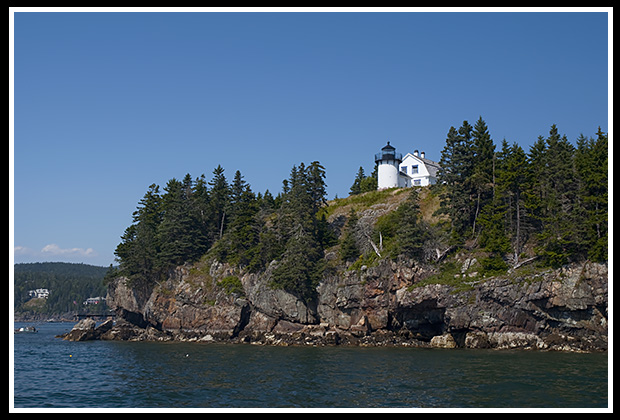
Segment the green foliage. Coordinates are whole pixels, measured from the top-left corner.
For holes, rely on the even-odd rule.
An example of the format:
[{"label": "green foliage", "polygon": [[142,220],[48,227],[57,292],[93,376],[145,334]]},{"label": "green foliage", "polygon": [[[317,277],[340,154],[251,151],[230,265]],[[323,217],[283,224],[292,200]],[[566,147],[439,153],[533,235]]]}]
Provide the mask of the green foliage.
[{"label": "green foliage", "polygon": [[437,273],[430,276],[410,286],[409,289],[410,290],[430,284],[442,284],[452,286],[454,287],[454,292],[468,290],[472,290],[472,279],[469,278],[461,273],[461,266],[456,260],[448,260],[441,264]]},{"label": "green foliage", "polygon": [[542,205],[538,217],[541,227],[538,237],[540,244],[538,251],[549,264],[556,267],[571,261],[578,253],[578,239],[575,229],[578,225],[576,209],[577,178],[574,169],[574,148],[568,141],[565,136],[560,136],[556,126],[552,125],[549,136],[546,140],[543,159],[545,163],[543,175],[544,179],[540,182]]},{"label": "green foliage", "polygon": [[324,179],[326,173],[320,163],[315,161],[307,167],[302,163],[297,167],[293,167],[288,182],[284,183],[285,187],[280,208],[277,213],[276,236],[284,244],[278,265],[273,274],[271,286],[286,290],[306,300],[313,299],[316,294],[316,288],[322,276],[325,266],[323,259],[323,248],[333,243],[334,236],[326,233],[328,228],[324,213],[319,214],[319,210],[326,204],[326,195]]},{"label": "green foliage", "polygon": [[225,290],[227,294],[234,294],[242,296],[244,295],[244,291],[243,286],[238,276],[227,276],[217,283],[217,284]]},{"label": "green foliage", "polygon": [[166,193],[163,197],[163,218],[158,230],[160,245],[159,263],[163,270],[182,264],[187,261],[195,261],[207,251],[206,244],[199,242],[200,234],[200,226],[195,217],[196,213],[192,210],[192,200],[193,188],[191,176],[187,174],[182,183],[173,178],[169,181],[165,189]]},{"label": "green foliage", "polygon": [[440,163],[442,168],[439,174],[441,205],[437,213],[449,215],[452,244],[462,246],[469,240],[477,241],[491,254],[487,263],[489,271],[503,270],[507,258],[516,264],[527,242],[534,239],[537,253],[545,264],[556,267],[569,262],[587,259],[602,261],[607,260],[607,213],[608,193],[607,170],[607,135],[598,130],[596,139],[589,139],[582,135],[577,141],[577,149],[552,125],[547,138],[540,136],[527,153],[516,143],[510,144],[504,139],[500,152],[495,152],[485,123],[480,118],[472,131],[466,120],[459,129],[450,127]]},{"label": "green foliage", "polygon": [[230,213],[228,230],[226,236],[227,252],[229,256],[228,261],[234,264],[242,266],[246,266],[253,262],[257,251],[257,246],[259,239],[259,232],[258,221],[256,217],[259,209],[259,204],[249,185],[242,178],[240,171],[236,171],[231,189]]},{"label": "green foliage", "polygon": [[352,208],[349,213],[348,219],[345,228],[345,232],[340,242],[340,257],[344,262],[348,262],[356,260],[360,256],[360,251],[357,245],[355,237],[355,231],[358,220],[356,213]]},{"label": "green foliage", "polygon": [[407,199],[400,205],[396,213],[398,213],[398,229],[396,235],[397,253],[412,258],[420,260],[423,256],[423,246],[426,239],[424,230],[420,224],[420,214],[418,189],[412,188]]},{"label": "green foliage", "polygon": [[318,243],[309,232],[304,232],[301,228],[299,233],[291,237],[287,243],[285,251],[278,265],[274,271],[272,276],[271,287],[276,288],[283,289],[305,300],[310,300],[316,297],[316,289],[321,279],[324,268],[323,253]]},{"label": "green foliage", "polygon": [[379,239],[379,233],[381,233],[382,238],[384,242],[389,241],[396,237],[398,230],[399,222],[400,218],[399,209],[395,209],[397,210],[385,214],[379,217],[376,221],[374,227],[375,234],[373,236],[377,242]]},{"label": "green foliage", "polygon": [[608,205],[608,137],[599,127],[595,139],[581,135],[577,141],[577,148],[575,156],[575,168],[580,179],[579,190],[580,201],[578,210],[584,222],[580,231],[583,241],[586,245],[588,257],[595,261],[606,261],[608,257],[608,215],[607,211]]},{"label": "green foliage", "polygon": [[495,199],[483,208],[479,218],[479,223],[481,228],[480,243],[486,250],[492,253],[502,255],[510,251],[510,242],[507,233],[505,223],[507,210],[503,202],[499,199]]},{"label": "green foliage", "polygon": [[447,214],[451,222],[452,239],[455,244],[469,237],[475,214],[476,207],[472,205],[476,191],[474,187],[474,170],[476,163],[472,139],[472,127],[465,120],[459,130],[452,126],[448,133],[445,146],[442,152],[440,162],[439,181],[447,186],[441,196],[441,201],[438,214]]},{"label": "green foliage", "polygon": [[350,189],[350,195],[355,195],[371,191],[377,190],[377,180],[376,171],[370,176],[365,176],[364,170],[361,165],[356,176],[353,184]]},{"label": "green foliage", "polygon": [[[302,163],[292,169],[290,179],[283,181],[283,192],[274,198],[268,190],[264,195],[255,195],[239,171],[235,172],[232,183],[228,183],[221,165],[214,169],[212,180],[207,183],[203,175],[194,181],[188,173],[181,182],[174,178],[169,180],[162,195],[157,185],[152,184],[134,214],[133,224],[127,228],[115,252],[120,264],[117,275],[128,276],[132,282],[154,283],[166,276],[168,271],[176,266],[197,261],[205,254],[253,272],[262,270],[273,260],[280,261],[271,286],[285,289],[310,300],[322,273],[323,249],[336,243],[337,239],[327,222],[326,213],[322,209],[326,203],[325,170],[319,162],[313,162],[308,166]],[[223,286],[230,287],[230,279]]]},{"label": "green foliage", "polygon": [[122,242],[116,247],[115,254],[120,263],[119,274],[135,280],[148,281],[160,275],[160,239],[158,232],[163,216],[161,196],[159,192],[159,186],[152,184],[140,203],[137,209],[133,214],[133,224],[129,226],[121,237]]},{"label": "green foliage", "polygon": [[491,276],[505,273],[508,268],[509,268],[507,264],[499,254],[493,254],[492,256],[486,257],[480,259],[480,263],[482,268],[480,273],[484,276]]},{"label": "green foliage", "polygon": [[377,178],[374,176],[367,176],[362,179],[360,183],[360,193],[362,193],[370,191],[375,191],[377,188]]},{"label": "green foliage", "polygon": [[357,174],[353,184],[350,189],[350,195],[356,195],[361,193],[361,183],[362,181],[365,177],[364,170],[362,166],[360,166],[360,167]]},{"label": "green foliage", "polygon": [[376,266],[381,260],[374,252],[369,252],[359,256],[348,268],[349,271],[360,270],[363,266],[370,267]]},{"label": "green foliage", "polygon": [[[202,175],[194,180],[188,173],[182,180],[171,179],[162,191],[154,183],[139,202],[131,224],[125,231],[115,252],[120,265],[107,276],[124,275],[134,282],[154,283],[166,277],[173,266],[197,261],[204,256],[235,265],[242,271],[259,272],[275,261],[271,286],[289,291],[306,300],[312,300],[325,269],[324,249],[339,244],[340,260],[354,267],[375,263],[379,257],[367,244],[372,241],[380,249],[381,257],[396,258],[401,255],[420,261],[431,261],[449,246],[468,248],[482,247],[485,255],[479,259],[483,273],[499,273],[535,251],[544,265],[554,266],[587,259],[606,262],[608,255],[608,138],[599,128],[595,138],[579,137],[576,148],[552,126],[547,138],[540,136],[527,153],[516,143],[501,142],[501,150],[496,151],[486,123],[480,117],[473,127],[465,120],[459,128],[449,128],[440,162],[439,183],[431,189],[441,200],[436,214],[445,216],[430,223],[431,213],[437,206],[422,202],[424,221],[421,214],[417,188],[376,190],[376,169],[369,177],[359,168],[348,198],[335,200],[326,207],[325,168],[318,162],[294,166],[276,198],[269,192],[255,194],[238,170],[229,184],[220,165],[215,168],[210,182]],[[357,222],[359,212],[402,192],[410,194],[397,209],[378,218],[372,230],[362,232]],[[338,208],[350,206],[348,221],[339,241],[327,220]],[[236,290],[232,278],[221,283],[228,290]]]},{"label": "green foliage", "polygon": [[409,194],[406,200],[402,202],[396,210],[385,214],[379,217],[375,224],[373,237],[376,243],[382,242],[383,251],[382,255],[389,256],[394,259],[401,255],[418,260],[424,260],[424,248],[429,238],[429,232],[425,223],[421,221],[418,190],[416,187],[403,190]]}]

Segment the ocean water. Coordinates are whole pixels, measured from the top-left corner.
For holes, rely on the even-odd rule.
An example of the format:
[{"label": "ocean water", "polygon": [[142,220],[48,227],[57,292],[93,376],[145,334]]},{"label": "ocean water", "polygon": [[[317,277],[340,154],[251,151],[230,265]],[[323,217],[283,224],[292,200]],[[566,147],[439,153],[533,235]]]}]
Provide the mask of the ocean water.
[{"label": "ocean water", "polygon": [[[396,348],[310,347],[272,347],[241,344],[120,342],[95,341],[87,342],[66,342],[54,336],[70,330],[73,324],[50,323],[37,325],[37,334],[18,334],[14,336],[13,403],[14,408],[38,407],[81,408],[217,408],[224,407],[247,408],[315,408],[418,407],[525,408],[608,407],[608,353],[583,354],[534,351]],[[27,324],[16,323],[16,328]]]}]

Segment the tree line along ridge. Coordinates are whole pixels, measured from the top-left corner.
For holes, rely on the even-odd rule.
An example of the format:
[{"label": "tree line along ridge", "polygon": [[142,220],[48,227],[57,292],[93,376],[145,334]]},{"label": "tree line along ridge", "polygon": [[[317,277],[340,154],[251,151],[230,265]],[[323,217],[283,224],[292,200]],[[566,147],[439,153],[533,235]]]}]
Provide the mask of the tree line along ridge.
[{"label": "tree line along ridge", "polygon": [[[270,286],[284,289],[305,299],[312,299],[325,271],[332,268],[324,257],[326,248],[337,249],[340,263],[348,265],[370,258],[403,256],[431,264],[439,259],[439,249],[465,247],[482,249],[486,256],[481,262],[488,272],[500,272],[535,258],[538,264],[557,267],[572,261],[607,261],[608,137],[599,128],[594,137],[579,136],[574,146],[552,125],[548,137],[539,136],[527,153],[517,144],[503,140],[497,149],[483,119],[479,118],[473,127],[466,121],[458,128],[450,127],[441,156],[437,184],[426,188],[440,203],[433,223],[420,216],[420,187],[407,188],[407,197],[395,211],[378,219],[371,233],[360,234],[356,212],[351,210],[344,226],[336,228],[327,221],[329,206],[326,196],[325,169],[318,161],[294,166],[275,198],[270,191],[255,193],[238,170],[228,182],[220,165],[215,168],[208,182],[204,174],[194,179],[189,173],[181,180],[170,178],[164,189],[152,183],[134,211],[132,224],[126,228],[115,251],[119,265],[114,274],[128,277],[133,282],[160,282],[176,266],[208,258],[230,263],[250,272],[262,271],[275,262]],[[361,166],[350,191],[350,199],[360,194],[376,192],[376,171],[366,178]],[[362,241],[375,245],[381,243],[383,252],[362,245]]]}]

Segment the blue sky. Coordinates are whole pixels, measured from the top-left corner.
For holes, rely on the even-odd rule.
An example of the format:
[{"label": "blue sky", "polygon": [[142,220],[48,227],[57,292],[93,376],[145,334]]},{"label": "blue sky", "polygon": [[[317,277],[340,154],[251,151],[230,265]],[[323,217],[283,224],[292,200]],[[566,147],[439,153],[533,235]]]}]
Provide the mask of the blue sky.
[{"label": "blue sky", "polygon": [[293,165],[319,160],[326,168],[329,198],[347,196],[359,165],[371,172],[374,154],[389,140],[401,153],[422,149],[428,158],[438,161],[449,127],[484,118],[496,143],[516,141],[527,150],[540,134],[546,136],[552,123],[573,142],[581,133],[592,137],[599,126],[608,132],[608,10],[562,13],[425,13],[417,12],[371,13],[36,13],[17,11],[14,15],[14,123],[13,150],[14,262],[67,261],[107,266],[114,261],[113,252],[138,203],[152,182],[164,186],[171,177],[210,175],[220,163],[229,179],[239,169],[255,192],[279,192]]}]

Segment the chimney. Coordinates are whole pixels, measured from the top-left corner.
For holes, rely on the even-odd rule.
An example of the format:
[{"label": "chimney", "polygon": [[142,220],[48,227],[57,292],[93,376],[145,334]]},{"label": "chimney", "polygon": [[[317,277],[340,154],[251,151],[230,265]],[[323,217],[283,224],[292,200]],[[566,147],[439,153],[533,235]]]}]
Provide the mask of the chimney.
[{"label": "chimney", "polygon": [[414,150],[413,155],[417,157],[418,155],[418,150]]},{"label": "chimney", "polygon": [[426,152],[422,151],[420,156],[421,158],[425,158],[425,153]]}]

